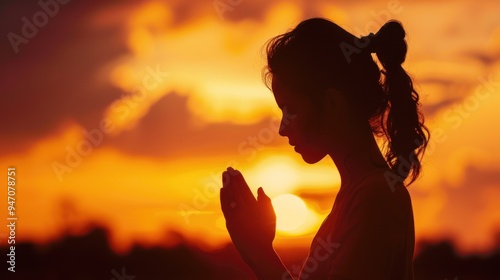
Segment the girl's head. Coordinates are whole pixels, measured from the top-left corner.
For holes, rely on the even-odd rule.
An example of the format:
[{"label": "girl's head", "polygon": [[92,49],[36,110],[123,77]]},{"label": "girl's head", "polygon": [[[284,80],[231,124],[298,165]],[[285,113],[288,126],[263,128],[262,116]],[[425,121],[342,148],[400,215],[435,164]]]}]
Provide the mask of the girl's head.
[{"label": "girl's head", "polygon": [[[303,157],[306,162],[313,163],[319,161],[328,153],[331,145],[341,145],[349,140],[350,132],[360,128],[368,127],[376,136],[385,137],[386,143],[385,156],[388,163],[397,174],[404,178],[410,177],[410,183],[416,179],[420,171],[420,161],[429,139],[429,133],[423,122],[423,117],[419,110],[419,96],[413,87],[412,81],[401,65],[405,59],[407,48],[404,29],[399,22],[393,21],[388,22],[374,35],[358,38],[330,21],[318,17],[301,22],[295,29],[271,39],[267,45],[267,66],[265,70],[265,82],[272,90],[279,106],[283,112],[280,134],[289,138],[290,143]],[[381,70],[370,54],[375,53],[383,68]]]}]

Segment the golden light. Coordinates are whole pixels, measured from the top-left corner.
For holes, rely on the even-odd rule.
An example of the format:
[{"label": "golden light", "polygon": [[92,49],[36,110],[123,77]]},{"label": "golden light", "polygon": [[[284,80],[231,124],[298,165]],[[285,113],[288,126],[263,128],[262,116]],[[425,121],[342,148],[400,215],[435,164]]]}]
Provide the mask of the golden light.
[{"label": "golden light", "polygon": [[277,230],[289,234],[298,234],[302,232],[301,228],[306,222],[311,213],[302,199],[292,194],[282,194],[272,199],[272,203],[277,217]]},{"label": "golden light", "polygon": [[261,185],[268,194],[272,197],[286,193],[293,192],[296,187],[299,180],[298,164],[293,158],[283,155],[277,156],[268,156],[255,165],[253,169],[248,172],[249,177],[251,184],[256,188]]}]

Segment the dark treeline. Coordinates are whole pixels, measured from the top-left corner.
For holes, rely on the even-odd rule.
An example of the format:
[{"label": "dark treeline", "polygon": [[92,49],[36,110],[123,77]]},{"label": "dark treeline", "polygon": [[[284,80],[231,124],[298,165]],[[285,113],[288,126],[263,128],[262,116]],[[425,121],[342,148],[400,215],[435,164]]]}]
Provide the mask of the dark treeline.
[{"label": "dark treeline", "polygon": [[[31,243],[24,243],[16,245],[16,273],[7,272],[8,264],[4,262],[0,279],[79,280],[90,279],[119,280],[194,279],[215,279],[219,280],[230,279],[252,279],[251,274],[231,245],[215,251],[205,251],[184,241],[173,247],[166,248],[162,247],[145,248],[141,246],[134,246],[126,255],[121,255],[114,252],[109,245],[107,230],[98,227],[81,236],[68,236],[54,243],[42,245]],[[415,261],[415,270],[416,280],[485,280],[489,279],[496,280],[500,279],[500,247],[487,255],[480,255],[460,256],[456,254],[453,244],[447,240],[437,243],[426,242],[420,245],[420,252]],[[6,247],[1,248],[4,261],[8,252]],[[286,263],[291,266],[290,258]]]}]

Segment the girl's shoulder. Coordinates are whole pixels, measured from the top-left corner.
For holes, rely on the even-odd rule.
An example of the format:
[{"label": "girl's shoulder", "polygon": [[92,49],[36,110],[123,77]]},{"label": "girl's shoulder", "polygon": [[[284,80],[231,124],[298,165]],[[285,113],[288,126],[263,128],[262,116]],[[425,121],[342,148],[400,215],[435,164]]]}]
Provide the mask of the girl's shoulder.
[{"label": "girl's shoulder", "polygon": [[404,184],[400,181],[394,181],[390,171],[382,169],[374,172],[369,175],[353,188],[352,197],[353,200],[364,204],[391,204],[392,202],[409,201],[409,194]]}]

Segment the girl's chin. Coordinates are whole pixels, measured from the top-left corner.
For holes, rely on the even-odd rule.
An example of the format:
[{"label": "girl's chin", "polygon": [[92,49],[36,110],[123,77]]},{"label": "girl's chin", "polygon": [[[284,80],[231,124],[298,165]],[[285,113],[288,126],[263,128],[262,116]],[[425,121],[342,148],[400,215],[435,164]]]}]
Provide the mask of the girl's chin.
[{"label": "girl's chin", "polygon": [[294,149],[296,152],[300,154],[305,162],[309,164],[313,164],[318,162],[323,159],[326,155],[327,154],[316,152],[318,151],[312,151],[308,149],[304,149],[304,148],[299,146],[295,146]]}]

